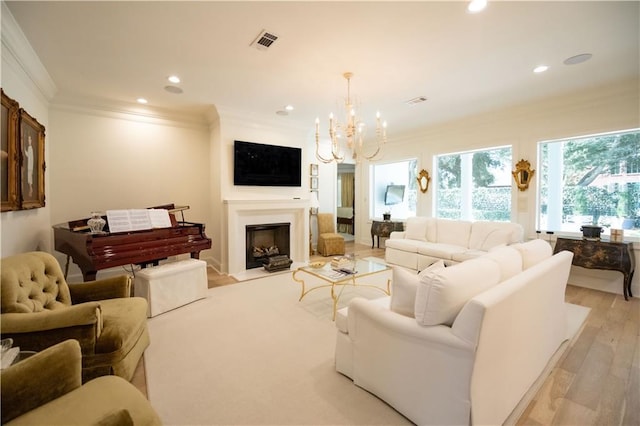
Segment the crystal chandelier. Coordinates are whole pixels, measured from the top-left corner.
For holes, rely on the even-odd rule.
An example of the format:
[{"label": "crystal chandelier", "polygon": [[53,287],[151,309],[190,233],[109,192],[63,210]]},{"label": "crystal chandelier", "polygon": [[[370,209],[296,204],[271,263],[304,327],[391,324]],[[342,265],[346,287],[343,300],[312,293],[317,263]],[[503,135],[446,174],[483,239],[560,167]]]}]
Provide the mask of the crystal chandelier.
[{"label": "crystal chandelier", "polygon": [[329,133],[331,144],[331,157],[327,158],[323,157],[319,151],[320,129],[320,123],[317,117],[315,122],[316,156],[318,160],[324,163],[330,163],[334,161],[341,164],[346,158],[341,145],[345,145],[347,150],[351,151],[352,158],[357,162],[364,158],[368,160],[374,159],[380,152],[382,147],[386,142],[386,129],[387,125],[386,121],[382,122],[379,111],[376,115],[376,146],[374,151],[370,155],[364,154],[364,138],[366,127],[365,123],[359,118],[351,99],[350,86],[350,80],[353,75],[350,71],[342,74],[347,81],[347,96],[345,102],[345,108],[346,118],[344,123],[340,123],[334,117],[332,112],[329,116]]}]

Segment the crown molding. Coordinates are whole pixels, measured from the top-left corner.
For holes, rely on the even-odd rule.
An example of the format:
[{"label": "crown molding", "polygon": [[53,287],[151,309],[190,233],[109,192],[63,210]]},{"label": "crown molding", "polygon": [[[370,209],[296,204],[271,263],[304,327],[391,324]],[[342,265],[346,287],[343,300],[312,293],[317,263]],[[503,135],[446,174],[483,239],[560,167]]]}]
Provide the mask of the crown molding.
[{"label": "crown molding", "polygon": [[281,129],[290,132],[300,132],[304,133],[309,132],[310,126],[303,126],[299,123],[285,117],[266,115],[244,110],[240,110],[220,105],[216,106],[218,115],[222,124],[231,124],[235,126],[239,126],[250,127],[258,129]]},{"label": "crown molding", "polygon": [[104,99],[70,96],[56,96],[51,103],[51,109],[61,111],[91,115],[155,124],[197,129],[202,130],[208,128],[208,118],[210,108],[204,107],[200,110],[185,112],[157,108],[130,103],[113,101]]},{"label": "crown molding", "polygon": [[2,1],[1,8],[1,28],[2,50],[2,60],[8,63],[14,63],[22,72],[18,74],[24,76],[28,81],[26,82],[36,87],[40,93],[48,102],[53,98],[57,91],[57,87],[53,80],[28,41],[6,4]]}]

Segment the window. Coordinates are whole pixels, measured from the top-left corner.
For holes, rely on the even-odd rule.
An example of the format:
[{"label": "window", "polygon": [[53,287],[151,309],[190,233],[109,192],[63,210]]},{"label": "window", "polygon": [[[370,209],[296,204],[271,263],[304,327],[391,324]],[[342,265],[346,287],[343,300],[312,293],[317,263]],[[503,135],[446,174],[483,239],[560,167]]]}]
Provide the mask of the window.
[{"label": "window", "polygon": [[580,232],[581,226],[586,224],[602,226],[604,235],[610,234],[610,229],[624,229],[624,237],[640,237],[640,130],[626,131],[544,142],[539,143],[539,159],[538,214],[537,223],[538,229],[559,232]]},{"label": "window", "polygon": [[511,221],[511,147],[498,147],[485,150],[442,155],[436,157],[436,197],[435,216],[442,218],[473,220]]},{"label": "window", "polygon": [[384,213],[391,213],[391,220],[403,220],[409,217],[416,215],[417,185],[416,169],[417,163],[416,158],[404,161],[384,164],[376,164],[370,166],[371,179],[370,210],[372,218],[382,218]]}]

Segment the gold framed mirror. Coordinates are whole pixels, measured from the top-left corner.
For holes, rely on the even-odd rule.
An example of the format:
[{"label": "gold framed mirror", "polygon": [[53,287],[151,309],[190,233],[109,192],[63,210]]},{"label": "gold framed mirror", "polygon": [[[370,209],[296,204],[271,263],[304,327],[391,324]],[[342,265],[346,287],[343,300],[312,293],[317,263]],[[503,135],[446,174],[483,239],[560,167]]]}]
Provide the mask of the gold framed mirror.
[{"label": "gold framed mirror", "polygon": [[536,170],[532,170],[529,161],[522,159],[516,164],[515,169],[512,173],[517,186],[520,191],[524,191],[528,188],[531,181]]},{"label": "gold framed mirror", "polygon": [[426,193],[429,187],[429,184],[431,179],[428,172],[424,169],[422,169],[419,173],[417,178],[418,184],[422,193]]}]

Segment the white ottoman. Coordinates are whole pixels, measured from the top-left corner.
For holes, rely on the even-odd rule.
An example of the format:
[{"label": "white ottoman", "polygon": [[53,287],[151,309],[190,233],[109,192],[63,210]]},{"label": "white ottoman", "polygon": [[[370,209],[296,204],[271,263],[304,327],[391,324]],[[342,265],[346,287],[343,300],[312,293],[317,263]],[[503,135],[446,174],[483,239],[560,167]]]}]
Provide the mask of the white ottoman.
[{"label": "white ottoman", "polygon": [[148,302],[148,318],[206,297],[208,286],[207,281],[206,262],[198,259],[188,259],[143,269],[136,273],[134,295],[144,297]]}]

